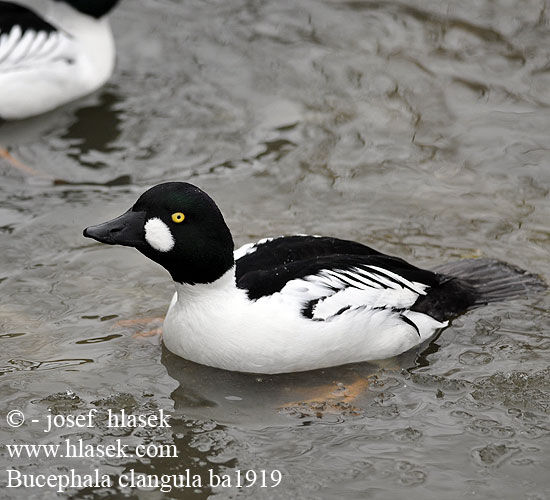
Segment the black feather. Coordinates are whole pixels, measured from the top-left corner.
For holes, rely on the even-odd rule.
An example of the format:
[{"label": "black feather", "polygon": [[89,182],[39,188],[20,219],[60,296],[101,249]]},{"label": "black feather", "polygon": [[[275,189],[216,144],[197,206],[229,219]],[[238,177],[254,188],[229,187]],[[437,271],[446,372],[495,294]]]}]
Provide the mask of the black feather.
[{"label": "black feather", "polygon": [[98,19],[103,16],[107,14],[118,2],[118,0],[55,0],[67,3],[77,10],[84,14],[91,16]]},{"label": "black feather", "polygon": [[0,1],[0,33],[9,33],[15,25],[19,26],[24,34],[27,30],[32,30],[37,32],[42,31],[48,33],[57,31],[55,27],[46,21],[33,11],[20,5],[10,2]]},{"label": "black feather", "polygon": [[401,314],[400,317],[401,320],[410,325],[414,328],[420,338],[420,332],[416,324],[411,320],[407,317]]},{"label": "black feather", "polygon": [[425,313],[441,321],[449,319],[470,309],[493,302],[518,298],[547,289],[546,283],[538,276],[511,265],[492,259],[467,259],[448,263],[439,267],[435,270],[442,277],[440,285],[431,289],[427,295],[419,298],[411,310]]},{"label": "black feather", "polygon": [[[249,298],[253,300],[279,292],[289,281],[315,275],[322,271],[331,270],[345,273],[361,266],[374,266],[386,269],[410,281],[418,282],[428,286],[438,285],[440,278],[435,273],[417,268],[398,258],[385,255],[361,244],[333,238],[302,236],[282,237],[260,244],[256,250],[238,259],[236,263],[236,272],[237,286],[246,290]],[[407,285],[375,270],[368,269],[369,272],[394,281],[400,286],[409,288]],[[370,281],[375,281],[385,287],[381,282],[369,277]]]},{"label": "black feather", "polygon": [[279,237],[257,245],[253,252],[238,259],[236,274],[237,281],[250,271],[267,270],[297,261],[332,255],[382,255],[380,252],[357,242],[328,237],[303,236],[295,235]]}]

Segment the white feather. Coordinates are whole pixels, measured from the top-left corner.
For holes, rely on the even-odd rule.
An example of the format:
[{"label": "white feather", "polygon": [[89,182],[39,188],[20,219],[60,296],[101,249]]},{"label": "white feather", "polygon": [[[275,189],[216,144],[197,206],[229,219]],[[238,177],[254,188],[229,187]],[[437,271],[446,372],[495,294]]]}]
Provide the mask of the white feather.
[{"label": "white feather", "polygon": [[272,237],[270,238],[265,238],[258,241],[254,243],[248,243],[242,246],[234,251],[234,259],[237,260],[246,255],[253,253],[257,250],[258,246],[276,239]]},{"label": "white feather", "polygon": [[3,63],[7,59],[9,55],[16,46],[22,35],[22,29],[17,25],[8,33],[3,33],[0,39],[0,62]]},{"label": "white feather", "polygon": [[175,246],[175,240],[168,226],[160,219],[155,217],[150,219],[146,222],[144,227],[145,231],[145,240],[155,249],[161,252],[168,252]]},{"label": "white feather", "polygon": [[[346,271],[338,270],[325,270],[315,275],[307,276],[300,279],[289,281],[281,291],[282,294],[290,294],[301,300],[303,306],[312,301],[317,301],[312,310],[312,318],[325,320],[339,313],[342,309],[371,308],[403,309],[412,306],[419,296],[425,294],[425,285],[407,280],[401,277],[395,278],[396,274],[375,266],[363,266]],[[392,276],[393,280],[382,277],[378,274],[369,273],[369,267]]]},{"label": "white feather", "polygon": [[237,260],[241,258],[246,255],[247,255],[256,251],[256,243],[248,243],[243,245],[234,251],[234,259]]},{"label": "white feather", "polygon": [[409,287],[416,291],[420,295],[426,295],[425,290],[427,287],[427,285],[420,283],[416,282],[412,282],[393,272],[386,269],[381,268],[377,266],[367,266],[376,270]]}]

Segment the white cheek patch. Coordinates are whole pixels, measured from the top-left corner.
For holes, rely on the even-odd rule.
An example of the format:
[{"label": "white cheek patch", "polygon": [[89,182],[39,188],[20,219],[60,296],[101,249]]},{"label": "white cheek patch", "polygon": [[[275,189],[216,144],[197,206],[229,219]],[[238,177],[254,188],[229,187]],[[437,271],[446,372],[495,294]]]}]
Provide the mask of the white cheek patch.
[{"label": "white cheek patch", "polygon": [[168,252],[174,247],[175,241],[169,228],[163,221],[156,217],[148,220],[144,226],[145,232],[145,238],[151,247],[161,252]]}]

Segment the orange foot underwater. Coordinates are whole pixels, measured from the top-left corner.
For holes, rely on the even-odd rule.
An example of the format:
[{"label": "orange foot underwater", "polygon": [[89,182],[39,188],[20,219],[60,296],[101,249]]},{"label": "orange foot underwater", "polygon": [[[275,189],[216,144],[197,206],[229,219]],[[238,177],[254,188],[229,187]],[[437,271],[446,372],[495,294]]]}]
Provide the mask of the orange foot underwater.
[{"label": "orange foot underwater", "polygon": [[6,160],[9,165],[14,168],[18,170],[28,176],[35,176],[49,178],[52,177],[39,171],[33,168],[28,166],[17,159],[10,154],[7,149],[0,147],[0,158]]},{"label": "orange foot underwater", "polygon": [[[149,317],[145,318],[137,318],[124,320],[120,320],[115,323],[112,328],[131,328],[151,325],[157,323],[161,325],[164,320],[164,317]],[[162,326],[158,326],[148,330],[135,332],[132,336],[135,338],[155,336],[158,335],[158,336],[162,335]]]},{"label": "orange foot underwater", "polygon": [[362,394],[368,389],[370,376],[364,378],[360,377],[350,384],[336,383],[317,387],[313,391],[308,391],[310,398],[300,401],[291,402],[284,404],[280,407],[280,411],[284,413],[301,418],[315,416],[313,417],[322,418],[327,414],[333,414],[351,416],[359,416],[363,414],[363,411],[352,403]]}]

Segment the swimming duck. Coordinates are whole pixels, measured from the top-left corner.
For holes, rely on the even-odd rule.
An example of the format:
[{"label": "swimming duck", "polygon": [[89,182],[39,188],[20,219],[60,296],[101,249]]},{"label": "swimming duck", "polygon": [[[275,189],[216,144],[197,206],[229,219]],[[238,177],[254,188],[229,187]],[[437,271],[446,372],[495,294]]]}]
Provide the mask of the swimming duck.
[{"label": "swimming duck", "polygon": [[360,243],[329,237],[296,235],[269,238],[245,245],[235,251],[232,236],[216,203],[197,186],[181,182],[168,182],[153,187],[144,193],[128,211],[113,220],[86,228],[83,235],[107,244],[130,246],[164,267],[172,276],[176,290],[164,322],[163,341],[168,349],[181,357],[203,364],[233,371],[272,373],[303,371],[356,362],[388,358],[412,349],[430,339],[456,315],[487,302],[512,298],[546,287],[538,277],[496,261],[484,259],[465,260],[443,266],[435,272],[418,268],[399,258],[383,254]]},{"label": "swimming duck", "polygon": [[101,87],[112,74],[115,60],[114,40],[105,15],[119,0],[23,0],[16,2],[0,2],[0,118],[6,120],[22,119],[49,111],[59,106],[88,94]]}]

